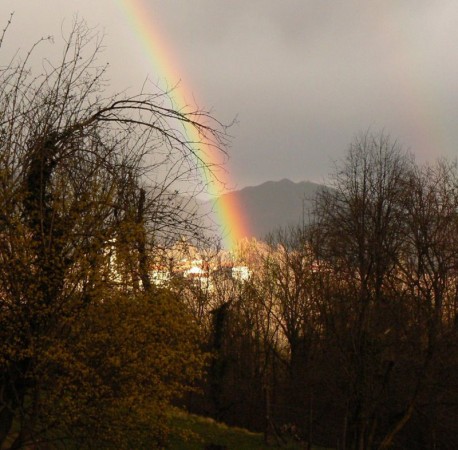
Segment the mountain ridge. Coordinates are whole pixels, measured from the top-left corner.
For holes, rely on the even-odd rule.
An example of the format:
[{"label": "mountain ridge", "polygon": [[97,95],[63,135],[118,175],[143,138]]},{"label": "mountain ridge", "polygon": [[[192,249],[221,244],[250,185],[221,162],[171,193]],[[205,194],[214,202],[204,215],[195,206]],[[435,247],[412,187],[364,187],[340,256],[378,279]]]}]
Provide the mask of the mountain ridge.
[{"label": "mountain ridge", "polygon": [[[294,182],[286,178],[276,181],[266,181],[258,185],[245,187],[240,189],[225,193],[216,199],[204,202],[204,209],[215,212],[221,204],[238,204],[240,212],[247,223],[249,236],[259,239],[263,239],[270,233],[276,229],[292,225],[298,225],[309,220],[315,195],[326,186],[309,181]],[[217,223],[216,216],[214,222]],[[237,216],[232,219],[237,220]]]}]

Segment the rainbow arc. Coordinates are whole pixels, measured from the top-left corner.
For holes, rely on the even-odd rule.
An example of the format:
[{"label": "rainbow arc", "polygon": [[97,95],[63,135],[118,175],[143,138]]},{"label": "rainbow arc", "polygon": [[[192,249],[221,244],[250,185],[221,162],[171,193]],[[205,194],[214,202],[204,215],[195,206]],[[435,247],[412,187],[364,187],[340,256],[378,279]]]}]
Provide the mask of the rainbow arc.
[{"label": "rainbow arc", "polygon": [[[186,78],[180,70],[175,58],[174,53],[168,44],[167,40],[155,22],[152,13],[145,5],[143,0],[118,0],[119,5],[130,26],[132,31],[142,48],[151,64],[151,69],[155,70],[154,77],[165,80],[168,85],[173,87],[170,92],[171,100],[176,109],[182,111],[188,110],[187,99],[194,98],[193,91],[186,85]],[[209,187],[209,193],[213,197],[221,199],[215,203],[215,210],[219,226],[222,233],[224,246],[228,249],[235,249],[238,242],[249,235],[247,221],[235,195],[229,195],[221,196],[227,186],[231,185],[229,173],[221,171],[215,172],[207,168],[218,166],[221,159],[220,150],[210,143],[206,142],[195,127],[188,124],[184,124],[186,134],[189,142],[194,142],[196,158],[200,158],[201,176],[203,180]]]}]

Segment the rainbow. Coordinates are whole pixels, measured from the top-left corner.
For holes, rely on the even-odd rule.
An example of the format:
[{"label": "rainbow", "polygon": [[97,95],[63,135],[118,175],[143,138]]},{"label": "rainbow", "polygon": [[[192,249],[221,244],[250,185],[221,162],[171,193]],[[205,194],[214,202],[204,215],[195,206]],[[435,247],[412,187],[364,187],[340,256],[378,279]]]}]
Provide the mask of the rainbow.
[{"label": "rainbow", "polygon": [[[187,87],[186,82],[169,46],[165,35],[154,21],[151,12],[145,5],[143,0],[117,0],[123,15],[127,20],[136,38],[139,42],[156,72],[155,76],[159,79],[164,79],[168,86],[174,86],[170,94],[174,107],[179,110],[185,110],[188,104],[186,99],[194,98],[192,91]],[[221,158],[220,151],[208,143],[202,142],[203,140],[196,129],[190,125],[185,124],[185,130],[189,142],[199,143],[195,150],[196,155],[203,164],[199,164],[203,181],[207,183],[209,192],[213,198],[220,198],[215,203],[215,210],[219,227],[223,238],[224,247],[231,250],[235,250],[237,244],[243,238],[249,235],[249,230],[245,216],[235,195],[222,195],[225,186],[231,185],[227,172],[219,171],[217,176],[208,167],[219,166],[218,162]]]}]

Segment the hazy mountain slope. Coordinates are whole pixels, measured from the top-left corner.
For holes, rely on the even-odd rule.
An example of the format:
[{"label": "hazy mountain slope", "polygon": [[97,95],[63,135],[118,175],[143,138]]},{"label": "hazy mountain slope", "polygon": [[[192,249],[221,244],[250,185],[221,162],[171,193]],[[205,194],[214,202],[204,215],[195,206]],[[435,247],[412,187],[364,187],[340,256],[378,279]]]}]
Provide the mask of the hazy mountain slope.
[{"label": "hazy mountain slope", "polygon": [[215,201],[206,203],[203,207],[207,210],[219,202],[227,203],[235,196],[240,208],[241,214],[243,214],[249,226],[250,235],[262,239],[270,232],[278,228],[301,223],[308,218],[316,192],[324,186],[310,182],[303,182],[295,183],[286,179],[279,181],[269,181],[257,186],[248,187],[225,194]]}]

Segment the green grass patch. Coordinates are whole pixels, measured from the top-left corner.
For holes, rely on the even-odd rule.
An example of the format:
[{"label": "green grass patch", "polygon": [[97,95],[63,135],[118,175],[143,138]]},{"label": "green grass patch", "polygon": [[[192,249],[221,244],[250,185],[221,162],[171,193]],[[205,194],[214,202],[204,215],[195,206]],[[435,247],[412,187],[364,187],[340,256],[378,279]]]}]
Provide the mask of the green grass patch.
[{"label": "green grass patch", "polygon": [[170,424],[174,431],[170,437],[169,446],[169,450],[203,450],[207,444],[214,444],[225,446],[230,450],[261,450],[265,449],[274,450],[278,449],[289,450],[295,450],[304,449],[303,445],[294,442],[290,442],[281,446],[267,446],[264,442],[264,438],[262,433],[254,433],[244,429],[232,427],[219,423],[212,419],[189,414],[175,409],[170,416]]}]

